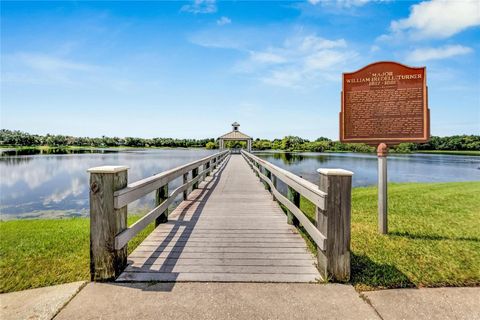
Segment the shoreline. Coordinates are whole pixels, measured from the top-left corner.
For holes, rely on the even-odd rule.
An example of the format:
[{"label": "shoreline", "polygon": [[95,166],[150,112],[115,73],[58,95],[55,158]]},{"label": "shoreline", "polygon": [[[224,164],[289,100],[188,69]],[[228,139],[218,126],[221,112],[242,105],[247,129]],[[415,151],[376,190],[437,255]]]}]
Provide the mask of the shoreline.
[{"label": "shoreline", "polygon": [[[110,151],[147,150],[151,149],[168,150],[187,150],[191,149],[218,150],[216,149],[208,149],[202,146],[194,147],[164,147],[148,146],[144,147],[126,146],[97,147],[93,146],[16,146],[0,145],[0,155],[6,152],[35,151],[46,152],[47,155],[49,151],[59,151],[59,155],[63,149],[67,153],[70,151]],[[475,156],[480,156],[480,151],[472,150],[417,150],[409,152],[400,152],[392,149],[388,152],[391,154],[408,154],[412,155],[417,154],[437,154],[452,155]],[[349,151],[326,150],[322,152],[299,150],[288,151],[279,149],[266,149],[264,150],[254,150],[254,152],[290,153],[316,153],[320,154],[339,153],[350,153],[371,154],[375,154],[375,152],[360,152],[351,150]],[[15,156],[13,155],[4,155],[7,156]]]}]

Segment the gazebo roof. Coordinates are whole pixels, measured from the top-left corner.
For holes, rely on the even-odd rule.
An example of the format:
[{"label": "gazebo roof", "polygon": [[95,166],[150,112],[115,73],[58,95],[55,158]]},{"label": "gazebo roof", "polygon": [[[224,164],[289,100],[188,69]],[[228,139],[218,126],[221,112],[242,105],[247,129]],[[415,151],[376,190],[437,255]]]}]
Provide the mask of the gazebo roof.
[{"label": "gazebo roof", "polygon": [[235,131],[236,130],[232,131],[219,137],[219,139],[231,139],[233,140],[252,139],[251,137],[237,130]]}]

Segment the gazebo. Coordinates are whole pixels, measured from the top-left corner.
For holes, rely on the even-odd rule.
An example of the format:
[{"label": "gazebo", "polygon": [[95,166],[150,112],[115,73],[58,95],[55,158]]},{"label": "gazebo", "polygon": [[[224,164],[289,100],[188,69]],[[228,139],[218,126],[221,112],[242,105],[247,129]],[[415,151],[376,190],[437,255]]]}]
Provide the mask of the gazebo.
[{"label": "gazebo", "polygon": [[240,124],[236,122],[235,121],[232,125],[233,129],[232,131],[228,133],[223,135],[218,138],[220,151],[225,149],[225,141],[245,141],[247,144],[247,151],[251,152],[252,146],[252,137],[249,136],[243,133],[238,130]]}]

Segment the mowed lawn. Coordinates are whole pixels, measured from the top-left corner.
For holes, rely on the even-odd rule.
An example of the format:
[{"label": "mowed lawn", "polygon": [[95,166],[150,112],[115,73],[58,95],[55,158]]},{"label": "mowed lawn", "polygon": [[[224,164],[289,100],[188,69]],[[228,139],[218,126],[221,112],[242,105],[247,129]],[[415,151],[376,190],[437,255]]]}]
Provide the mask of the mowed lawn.
[{"label": "mowed lawn", "polygon": [[[456,286],[469,286],[480,285],[480,182],[463,182],[459,183],[427,183],[389,184],[389,235],[380,235],[377,231],[377,187],[355,188],[352,195],[352,233],[351,237],[352,261],[352,282],[358,290],[367,290],[384,288]],[[314,207],[302,198],[301,208],[306,213],[314,219]]]},{"label": "mowed lawn", "polygon": [[[71,219],[43,220],[23,220],[0,222],[0,292],[9,292],[70,282],[90,279],[89,270],[89,222],[89,218],[73,218]],[[129,254],[152,231],[154,226],[151,224],[128,243]],[[128,219],[129,225],[138,220],[139,216],[132,215]]]},{"label": "mowed lawn", "polygon": [[[378,235],[376,217],[376,188],[354,188],[352,203],[352,282],[358,290],[405,287],[465,286],[480,285],[480,182],[412,184],[389,184],[389,235]],[[25,220],[0,222],[0,292],[6,292],[89,279],[89,219],[82,218],[60,220]],[[154,228],[150,226],[129,243],[129,251],[133,250],[146,236]],[[301,209],[314,219],[314,207],[302,198]],[[128,224],[137,220],[139,216],[131,216]]]}]

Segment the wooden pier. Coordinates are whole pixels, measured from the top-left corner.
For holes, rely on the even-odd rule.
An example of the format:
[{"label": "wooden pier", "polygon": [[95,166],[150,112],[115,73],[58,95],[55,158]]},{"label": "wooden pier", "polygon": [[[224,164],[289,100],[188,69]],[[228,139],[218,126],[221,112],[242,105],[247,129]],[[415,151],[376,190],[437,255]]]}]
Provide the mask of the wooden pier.
[{"label": "wooden pier", "polygon": [[[168,281],[273,282],[313,282],[335,278],[341,280],[349,279],[350,272],[350,205],[351,173],[343,170],[327,170],[319,175],[320,187],[247,152],[233,155],[227,150],[211,156],[127,185],[126,167],[100,167],[91,169],[91,268],[92,280],[139,281]],[[126,227],[127,204],[151,192],[156,192],[157,206],[132,226]],[[129,240],[154,220],[158,226],[127,258],[127,245]],[[299,210],[300,194],[317,206],[317,220],[312,222]],[[318,256],[314,256],[297,230],[300,226],[317,246]],[[172,192],[168,191],[168,182],[183,176],[183,184]],[[169,214],[168,208],[180,194],[185,199]],[[279,180],[286,184],[289,194],[283,195],[276,189]],[[279,206],[281,202],[286,212]]]}]

